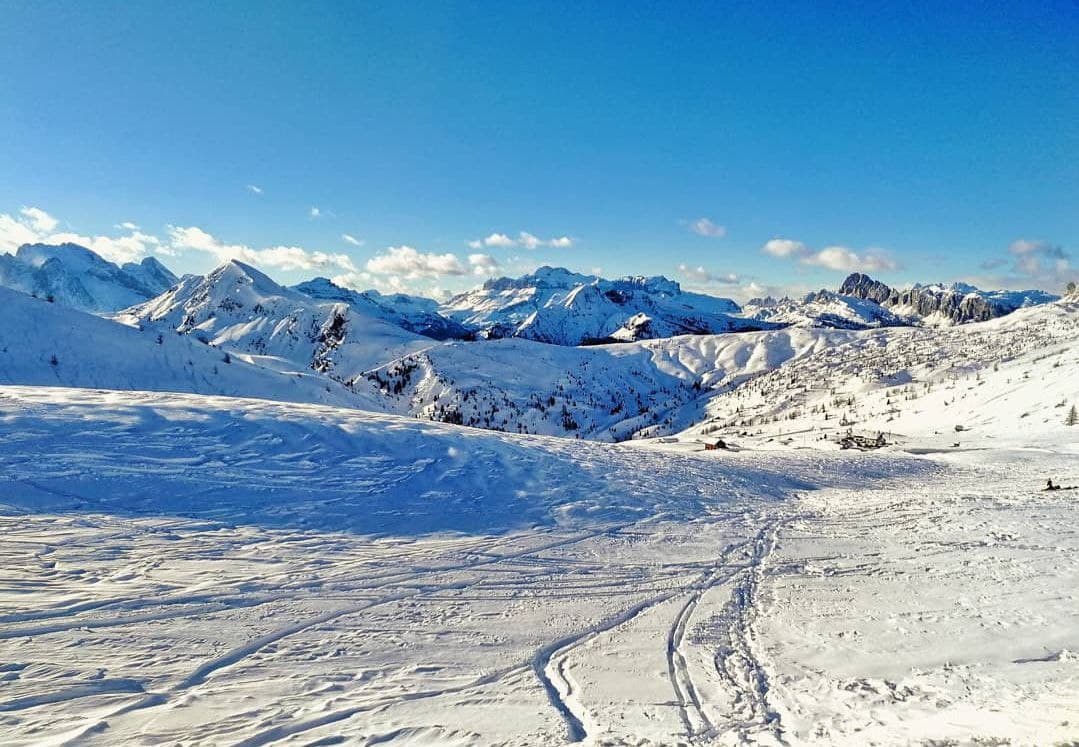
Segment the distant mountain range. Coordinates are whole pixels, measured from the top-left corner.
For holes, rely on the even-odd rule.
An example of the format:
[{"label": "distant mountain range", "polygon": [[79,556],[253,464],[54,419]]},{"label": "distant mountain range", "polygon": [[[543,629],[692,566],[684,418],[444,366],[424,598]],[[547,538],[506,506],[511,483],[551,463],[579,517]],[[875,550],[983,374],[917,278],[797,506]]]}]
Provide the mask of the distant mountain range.
[{"label": "distant mountain range", "polygon": [[487,338],[519,337],[536,341],[564,345],[660,338],[686,334],[710,334],[773,328],[773,323],[740,317],[740,307],[732,300],[683,291],[678,283],[663,277],[632,277],[610,280],[545,266],[528,275],[514,279],[505,277],[487,281],[480,288],[457,295],[440,307],[440,312]]},{"label": "distant mountain range", "polygon": [[6,287],[43,298],[50,298],[63,305],[94,313],[117,311],[161,294],[177,282],[177,277],[155,258],[147,257],[140,263],[128,263],[121,266],[106,260],[87,248],[66,242],[60,245],[28,244],[21,246],[14,255],[0,253],[0,286]]},{"label": "distant mountain range", "polygon": [[[985,292],[966,286],[916,286],[898,291],[863,275],[851,275],[838,292],[822,290],[798,299],[757,299],[740,309],[733,301],[683,291],[678,284],[661,277],[606,280],[549,267],[517,279],[501,278],[442,303],[418,297],[352,291],[321,277],[288,289],[243,262],[229,262],[204,275],[178,278],[154,260],[119,267],[80,247],[33,245],[2,259],[6,280],[39,296],[0,287],[6,315],[0,330],[0,383],[195,392],[334,404],[511,432],[612,440],[671,434],[703,420],[707,403],[725,392],[755,392],[755,379],[802,359],[827,361],[845,371],[842,351],[885,342],[908,355],[929,355],[933,344],[959,346],[984,326],[961,329],[962,323],[1034,306],[1002,322],[1036,326],[1075,313],[1075,303],[1046,304],[1056,297],[1040,292]],[[721,421],[732,422],[739,415],[738,393]],[[1014,333],[1000,345],[1011,345],[1030,332]],[[929,350],[905,348],[924,340]],[[890,328],[919,326],[896,334]]]},{"label": "distant mountain range", "polygon": [[386,357],[404,355],[432,344],[432,340],[385,319],[380,305],[372,315],[364,303],[356,307],[345,301],[325,301],[279,285],[259,270],[238,261],[229,261],[204,277],[188,276],[160,296],[129,309],[118,316],[121,321],[194,336],[211,345],[266,358],[281,359],[343,380],[384,362]]},{"label": "distant mountain range", "polygon": [[841,294],[874,302],[900,315],[911,317],[924,323],[961,323],[984,321],[1006,315],[1020,308],[1052,302],[1061,297],[1038,290],[1006,291],[984,291],[965,283],[955,283],[948,285],[916,285],[903,289],[894,289],[863,274],[855,273],[847,277],[839,290]]},{"label": "distant mountain range", "polygon": [[343,367],[342,376],[351,376],[370,360],[364,339],[410,352],[430,340],[519,338],[565,346],[637,341],[689,334],[713,334],[773,329],[791,326],[846,329],[951,324],[990,320],[1024,307],[1053,301],[1059,297],[1040,291],[983,291],[968,285],[916,285],[898,290],[861,273],[850,274],[836,292],[823,289],[798,299],[752,299],[743,309],[731,299],[684,291],[678,283],[667,278],[634,276],[610,280],[546,266],[521,277],[492,279],[443,303],[422,297],[347,289],[320,277],[287,289],[257,270],[236,261],[203,276],[179,279],[154,257],[119,266],[80,246],[27,244],[14,255],[0,255],[0,285],[100,315],[119,312],[128,321],[165,326],[257,354],[277,355],[327,368]]}]

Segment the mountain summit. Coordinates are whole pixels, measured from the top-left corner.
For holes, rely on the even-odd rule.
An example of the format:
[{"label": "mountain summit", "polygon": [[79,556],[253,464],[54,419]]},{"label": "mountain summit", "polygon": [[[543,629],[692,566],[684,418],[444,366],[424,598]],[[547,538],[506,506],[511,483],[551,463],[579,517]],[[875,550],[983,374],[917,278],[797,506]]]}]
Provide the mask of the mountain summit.
[{"label": "mountain summit", "polygon": [[0,254],[0,286],[6,287],[43,298],[50,298],[63,305],[94,313],[114,312],[159,295],[177,282],[177,277],[155,258],[147,257],[139,263],[126,263],[122,267],[106,260],[88,248],[73,243],[55,244],[23,244],[14,255]]},{"label": "mountain summit", "polygon": [[490,279],[480,288],[457,295],[439,308],[442,314],[476,330],[483,337],[517,337],[561,345],[577,345],[603,341],[628,341],[685,334],[704,334],[765,329],[776,325],[737,316],[740,307],[732,300],[683,291],[678,283],[661,276],[633,276],[612,280],[575,273],[563,268],[543,266],[533,273],[517,278]]}]

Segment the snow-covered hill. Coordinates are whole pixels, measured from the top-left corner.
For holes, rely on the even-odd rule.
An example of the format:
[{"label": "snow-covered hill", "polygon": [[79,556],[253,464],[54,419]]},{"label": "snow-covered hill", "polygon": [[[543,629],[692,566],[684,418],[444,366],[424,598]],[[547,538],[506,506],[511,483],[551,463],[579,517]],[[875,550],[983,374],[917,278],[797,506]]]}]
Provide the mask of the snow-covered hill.
[{"label": "snow-covered hill", "polygon": [[259,364],[259,360],[207,346],[193,337],[146,328],[140,329],[67,308],[11,290],[0,288],[0,303],[4,307],[5,321],[0,327],[0,384],[180,392],[254,397],[274,400],[328,404],[377,410],[381,403],[360,388],[357,392],[313,372],[275,362],[273,367]]},{"label": "snow-covered hill", "polygon": [[462,325],[439,314],[437,300],[404,294],[383,294],[374,289],[360,292],[338,286],[328,279],[321,277],[296,285],[293,289],[320,301],[336,301],[345,303],[358,313],[374,318],[378,318],[412,332],[438,340],[451,339],[465,339],[471,336],[470,331]]},{"label": "snow-covered hill", "polygon": [[113,312],[144,301],[161,293],[176,283],[178,278],[153,257],[144,258],[140,263],[126,263],[122,267],[104,259],[91,250],[75,244],[67,243],[58,245],[26,244],[20,247],[14,255],[0,254],[0,286],[45,298],[51,298],[57,303],[93,313]]},{"label": "snow-covered hill", "polygon": [[708,402],[706,421],[690,430],[690,434],[722,434],[809,445],[848,431],[895,433],[898,441],[936,436],[949,442],[985,444],[985,438],[999,439],[1061,429],[1071,406],[1079,403],[1079,301],[1065,300],[1024,309],[991,321],[954,326],[882,329],[859,333],[790,362]]},{"label": "snow-covered hill", "polygon": [[1020,308],[1052,302],[1060,297],[1038,290],[1006,291],[984,291],[965,283],[925,285],[917,284],[903,289],[894,289],[861,273],[854,273],[847,277],[839,290],[840,294],[876,302],[901,316],[915,316],[930,324],[946,324],[984,321],[1006,315]]},{"label": "snow-covered hill", "polygon": [[790,361],[851,339],[856,333],[840,330],[791,328],[739,334],[683,336],[631,343],[575,347],[547,345],[517,338],[439,345],[402,358],[362,376],[386,396],[385,410],[435,420],[505,431],[615,441],[674,433],[703,418],[703,404],[714,391],[730,388]]},{"label": "snow-covered hill", "polygon": [[435,344],[431,339],[405,330],[380,318],[363,314],[341,301],[321,302],[300,292],[283,287],[258,270],[238,261],[230,261],[203,277],[189,276],[161,296],[126,311],[120,318],[128,323],[139,323],[196,337],[223,349],[255,355],[287,359],[295,364],[343,380],[402,356]]},{"label": "snow-covered hill", "polygon": [[610,280],[574,273],[562,268],[541,267],[535,273],[514,279],[502,278],[487,281],[481,288],[455,296],[439,309],[442,314],[478,331],[483,336],[496,338],[513,336],[560,345],[575,345],[615,340],[629,341],[684,334],[703,334],[769,328],[769,323],[738,318],[739,307],[731,300],[682,291],[678,283],[662,277],[632,277]]}]

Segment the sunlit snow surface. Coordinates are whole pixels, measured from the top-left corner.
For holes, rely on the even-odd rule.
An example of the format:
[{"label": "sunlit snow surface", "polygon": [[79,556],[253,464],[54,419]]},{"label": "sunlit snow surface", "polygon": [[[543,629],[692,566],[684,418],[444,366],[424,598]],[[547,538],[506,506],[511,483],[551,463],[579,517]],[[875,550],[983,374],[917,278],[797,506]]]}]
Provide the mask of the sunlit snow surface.
[{"label": "sunlit snow surface", "polygon": [[195,395],[0,386],[0,554],[0,742],[7,744],[560,744],[575,738],[598,744],[748,743],[889,744],[943,740],[1043,744],[1076,739],[1079,727],[1079,491],[1038,492],[1047,475],[1079,483],[1079,430],[997,431],[992,450],[955,450],[952,434],[920,437],[918,449],[869,454],[804,449],[701,452],[699,443],[612,445],[502,434],[327,407]]}]

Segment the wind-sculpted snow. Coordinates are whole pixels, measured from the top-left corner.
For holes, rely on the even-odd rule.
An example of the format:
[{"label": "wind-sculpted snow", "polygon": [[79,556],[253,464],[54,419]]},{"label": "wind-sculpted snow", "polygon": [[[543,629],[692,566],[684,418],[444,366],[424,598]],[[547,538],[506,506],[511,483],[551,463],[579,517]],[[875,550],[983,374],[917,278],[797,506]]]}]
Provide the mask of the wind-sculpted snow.
[{"label": "wind-sculpted snow", "polygon": [[[23,509],[77,510],[137,516],[178,515],[244,523],[366,533],[418,534],[451,530],[486,533],[558,524],[630,521],[656,514],[687,518],[704,513],[717,498],[780,498],[806,485],[771,471],[751,468],[717,469],[715,462],[686,458],[675,461],[654,452],[538,437],[525,438],[365,412],[252,400],[139,392],[107,393],[76,389],[8,387],[0,400],[4,438],[0,450],[7,485],[0,492],[4,503]],[[114,463],[116,453],[125,455],[123,464]]]},{"label": "wind-sculpted snow", "polygon": [[504,434],[329,407],[192,395],[0,386],[0,697],[0,742],[7,744],[401,744],[509,745],[604,744],[1065,744],[1074,739],[1078,621],[1073,590],[1079,569],[1074,492],[1037,493],[1044,473],[1075,482],[1076,435],[1041,433],[1002,449],[924,456],[828,452],[815,449],[700,451],[700,443],[610,445]]}]

